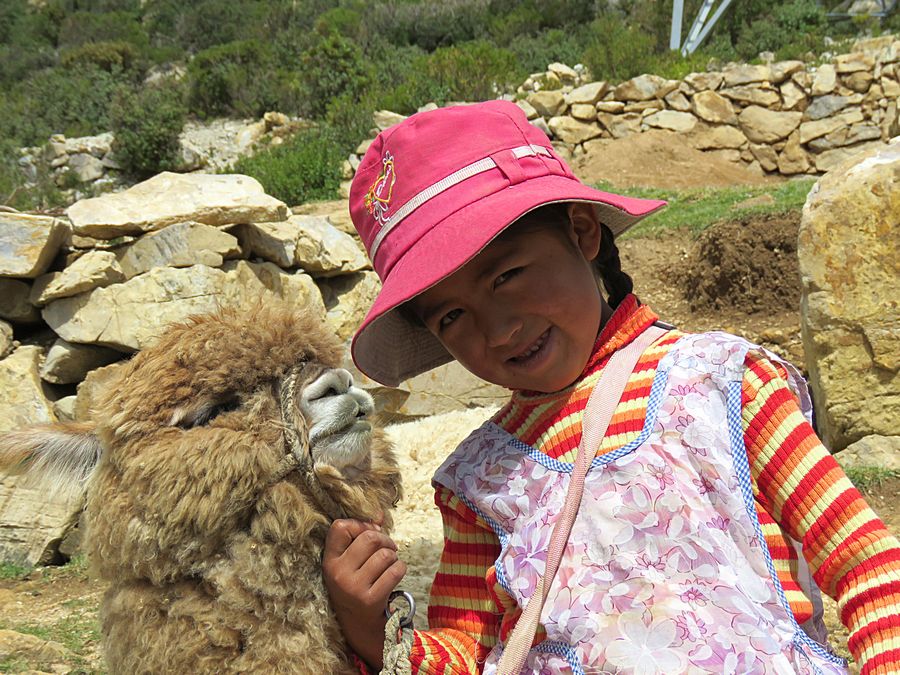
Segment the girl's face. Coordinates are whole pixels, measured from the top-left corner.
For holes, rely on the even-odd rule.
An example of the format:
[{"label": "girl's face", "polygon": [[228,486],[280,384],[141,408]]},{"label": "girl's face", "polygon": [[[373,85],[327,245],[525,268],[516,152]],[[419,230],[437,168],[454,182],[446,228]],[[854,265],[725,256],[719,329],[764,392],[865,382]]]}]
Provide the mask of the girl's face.
[{"label": "girl's face", "polygon": [[410,301],[410,307],[452,355],[468,370],[482,379],[508,388],[553,392],[574,382],[583,370],[589,358],[601,324],[611,311],[601,297],[591,262],[598,254],[601,232],[592,206],[572,203],[568,209],[568,223],[514,225],[488,245],[480,254],[455,273]]}]

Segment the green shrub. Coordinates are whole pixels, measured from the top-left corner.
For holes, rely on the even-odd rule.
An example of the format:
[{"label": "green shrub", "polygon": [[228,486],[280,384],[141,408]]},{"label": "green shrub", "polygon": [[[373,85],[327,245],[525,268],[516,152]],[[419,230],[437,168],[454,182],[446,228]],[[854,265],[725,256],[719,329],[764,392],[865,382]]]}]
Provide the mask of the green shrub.
[{"label": "green shrub", "polygon": [[484,40],[470,42],[437,49],[427,60],[427,74],[442,88],[447,91],[447,96],[456,100],[486,100],[495,98],[500,94],[514,88],[519,71],[517,62],[513,53],[506,49],[499,48]]},{"label": "green shrub", "polygon": [[111,110],[112,128],[115,135],[114,151],[124,171],[140,176],[151,175],[162,171],[176,168],[179,160],[180,145],[178,140],[186,118],[186,110],[181,100],[182,94],[180,87],[169,85],[142,88],[133,92],[123,92],[117,97]]},{"label": "green shrub", "polygon": [[545,71],[549,63],[560,62],[572,66],[583,61],[583,55],[593,38],[587,25],[567,29],[551,28],[540,32],[532,38],[512,41],[507,48],[513,53],[522,74],[521,80],[530,73]]},{"label": "green shrub", "polygon": [[210,48],[199,53],[188,65],[188,101],[190,109],[202,116],[212,115],[259,116],[270,109],[292,112],[296,109],[299,96],[299,84],[293,79],[290,72],[278,69],[270,48],[264,42],[257,40],[244,40]]},{"label": "green shrub", "polygon": [[146,48],[149,43],[148,37],[141,24],[136,13],[125,11],[99,12],[77,11],[66,16],[59,27],[58,43],[60,47],[73,47],[96,42],[126,42],[131,44],[138,50]]},{"label": "green shrub", "polygon": [[777,4],[770,13],[754,20],[740,32],[735,43],[735,49],[740,57],[748,60],[756,58],[761,51],[776,51],[778,58],[791,58],[802,57],[808,51],[816,52],[822,49],[824,38],[821,29],[828,24],[824,9],[814,0],[793,0],[787,3]]},{"label": "green shrub", "polygon": [[261,183],[267,193],[291,205],[296,205],[312,200],[336,198],[341,178],[341,163],[346,158],[333,130],[324,126],[301,131],[283,144],[238,160],[228,171],[253,176]]},{"label": "green shrub", "polygon": [[306,96],[305,112],[315,117],[323,116],[330,100],[341,96],[359,96],[368,85],[370,80],[370,73],[361,50],[355,43],[343,37],[338,32],[330,32],[323,36],[300,57],[302,66],[300,72]]},{"label": "green shrub", "polygon": [[112,72],[131,69],[137,57],[137,48],[130,43],[122,41],[106,41],[101,42],[89,43],[62,51],[60,59],[61,65],[71,68],[87,65],[93,65],[108,72]]},{"label": "green shrub", "polygon": [[601,15],[591,23],[591,32],[595,36],[583,54],[583,61],[589,68],[594,78],[618,81],[623,81],[647,72],[654,53],[654,36],[627,22],[624,18],[615,12],[610,11]]}]

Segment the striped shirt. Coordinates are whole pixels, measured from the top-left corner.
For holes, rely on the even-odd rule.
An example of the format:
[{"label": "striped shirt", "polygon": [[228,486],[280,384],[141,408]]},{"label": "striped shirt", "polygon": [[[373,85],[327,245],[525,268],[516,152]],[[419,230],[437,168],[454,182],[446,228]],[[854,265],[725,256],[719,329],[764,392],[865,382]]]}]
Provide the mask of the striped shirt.
[{"label": "striped shirt", "polygon": [[[900,546],[854,488],[801,413],[780,369],[760,355],[748,355],[743,383],[742,420],[758,515],[775,567],[798,622],[809,620],[814,608],[800,587],[797,551],[791,540],[799,542],[817,585],[838,602],[841,620],[850,632],[848,647],[865,674],[900,672]],[[444,520],[444,548],[432,589],[428,613],[429,631],[415,631],[411,660],[413,673],[479,673],[489,650],[513,628],[522,610],[497,582],[494,564],[501,550],[493,529],[447,489],[438,485],[435,500]],[[516,392],[492,420],[509,433],[551,457],[573,462],[581,435],[581,419],[591,388],[611,356],[658,318],[631,295],[621,303],[600,333],[592,356],[578,382],[565,390],[548,394]],[[672,330],[645,351],[633,371],[597,454],[604,454],[624,446],[641,432],[653,378],[660,360],[683,334]]]}]

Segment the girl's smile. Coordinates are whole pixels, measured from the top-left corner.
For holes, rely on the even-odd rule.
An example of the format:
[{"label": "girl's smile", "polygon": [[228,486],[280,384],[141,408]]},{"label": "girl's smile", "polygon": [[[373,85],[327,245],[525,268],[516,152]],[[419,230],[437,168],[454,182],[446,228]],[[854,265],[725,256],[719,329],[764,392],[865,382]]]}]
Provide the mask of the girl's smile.
[{"label": "girl's smile", "polygon": [[609,311],[600,294],[591,262],[599,250],[600,230],[592,206],[574,203],[569,209],[567,223],[534,222],[527,217],[499,236],[461,269],[410,301],[410,308],[463,366],[481,378],[508,388],[549,392],[561,389],[575,381],[588,361],[603,318]]}]

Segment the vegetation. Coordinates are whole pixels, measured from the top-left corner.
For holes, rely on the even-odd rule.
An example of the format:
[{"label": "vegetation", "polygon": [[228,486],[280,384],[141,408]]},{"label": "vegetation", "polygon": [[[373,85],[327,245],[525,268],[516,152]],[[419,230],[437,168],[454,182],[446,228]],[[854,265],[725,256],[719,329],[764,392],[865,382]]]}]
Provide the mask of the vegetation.
[{"label": "vegetation", "polygon": [[[827,22],[826,11],[839,0],[748,0],[731,6],[698,53],[686,59],[668,49],[672,0],[621,0],[616,3],[593,0],[241,0],[42,0],[4,0],[0,5],[0,149],[0,200],[22,183],[9,149],[43,144],[53,132],[74,136],[103,132],[114,127],[129,137],[119,142],[129,170],[142,175],[171,165],[171,131],[184,116],[257,116],[272,109],[324,123],[329,129],[330,157],[345,157],[371,123],[371,110],[387,108],[407,115],[428,101],[480,100],[511,92],[530,73],[543,71],[549,62],[585,63],[597,79],[622,80],[647,71],[674,78],[705,67],[710,60],[755,59],[761,50],[773,51],[778,58],[814,55],[825,49],[827,35],[837,38],[868,30],[900,30],[900,12],[882,26]],[[187,68],[181,84],[147,92],[144,82],[153,69],[175,63]],[[39,203],[54,196],[49,186],[40,193],[18,194],[19,201]],[[685,0],[685,16],[693,16],[703,0]],[[329,184],[332,166],[315,178],[316,185]],[[146,111],[151,119],[139,120],[138,110]],[[284,151],[270,157],[285,159]]]},{"label": "vegetation", "polygon": [[878,490],[887,480],[896,480],[900,479],[900,471],[892,470],[874,466],[861,466],[857,467],[849,467],[845,470],[848,477],[855,486],[863,493],[870,493]]}]

